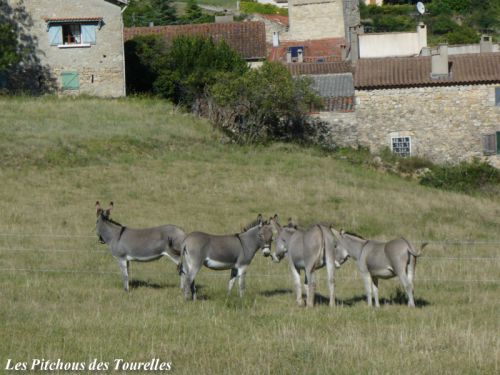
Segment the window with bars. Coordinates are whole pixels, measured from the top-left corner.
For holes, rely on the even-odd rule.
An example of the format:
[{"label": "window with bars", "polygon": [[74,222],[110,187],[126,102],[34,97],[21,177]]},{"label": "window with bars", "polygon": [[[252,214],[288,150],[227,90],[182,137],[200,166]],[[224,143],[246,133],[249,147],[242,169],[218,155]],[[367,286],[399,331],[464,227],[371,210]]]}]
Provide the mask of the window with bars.
[{"label": "window with bars", "polygon": [[500,154],[500,131],[496,131],[498,132],[494,133],[483,135],[483,154],[486,155],[491,155]]},{"label": "window with bars", "polygon": [[405,137],[392,137],[391,140],[391,149],[393,153],[399,156],[403,157],[407,157],[411,156],[411,137],[407,136]]}]

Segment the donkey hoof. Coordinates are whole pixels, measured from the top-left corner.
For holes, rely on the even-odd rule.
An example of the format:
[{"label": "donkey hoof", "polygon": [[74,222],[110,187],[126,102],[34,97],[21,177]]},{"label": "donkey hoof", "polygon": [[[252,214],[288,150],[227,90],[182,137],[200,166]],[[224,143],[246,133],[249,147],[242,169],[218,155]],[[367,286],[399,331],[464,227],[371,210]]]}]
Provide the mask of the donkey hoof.
[{"label": "donkey hoof", "polygon": [[300,307],[304,307],[305,306],[305,302],[302,300],[298,300],[296,301],[298,306]]}]

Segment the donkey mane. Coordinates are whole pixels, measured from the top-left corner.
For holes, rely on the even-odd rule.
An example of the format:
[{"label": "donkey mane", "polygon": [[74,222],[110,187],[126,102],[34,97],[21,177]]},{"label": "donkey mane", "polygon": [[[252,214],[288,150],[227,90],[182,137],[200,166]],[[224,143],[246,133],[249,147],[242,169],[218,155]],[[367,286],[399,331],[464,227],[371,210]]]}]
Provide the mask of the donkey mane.
[{"label": "donkey mane", "polygon": [[351,236],[356,237],[363,240],[365,240],[367,239],[362,236],[353,232],[351,232],[345,231],[344,233]]},{"label": "donkey mane", "polygon": [[[242,231],[245,232],[258,225],[261,221],[258,219],[255,220],[249,224],[243,227]],[[267,221],[261,223],[265,224],[267,223]]]},{"label": "donkey mane", "polygon": [[125,226],[114,220],[110,218],[103,215],[104,216],[102,216],[104,220],[116,225],[117,225],[121,227],[125,227]]}]

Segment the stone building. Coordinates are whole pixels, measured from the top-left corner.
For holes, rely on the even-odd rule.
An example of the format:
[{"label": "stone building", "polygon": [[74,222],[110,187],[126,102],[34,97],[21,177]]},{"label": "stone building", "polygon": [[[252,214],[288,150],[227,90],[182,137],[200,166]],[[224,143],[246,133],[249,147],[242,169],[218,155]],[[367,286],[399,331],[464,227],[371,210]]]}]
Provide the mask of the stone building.
[{"label": "stone building", "polygon": [[125,79],[122,10],[129,0],[7,0],[12,7],[23,7],[30,20],[28,32],[37,44],[37,54],[42,64],[47,66],[60,92],[66,94],[85,94],[106,97],[119,97],[125,95]]},{"label": "stone building", "polygon": [[351,113],[340,113],[332,111],[319,112],[318,116],[331,124],[333,141],[342,146],[364,146],[375,152],[387,147],[400,156],[417,156],[426,158],[438,163],[455,163],[476,157],[485,159],[500,168],[500,53],[465,54],[448,56],[446,46],[442,46],[429,56],[368,59],[360,59],[355,69],[355,111]]}]

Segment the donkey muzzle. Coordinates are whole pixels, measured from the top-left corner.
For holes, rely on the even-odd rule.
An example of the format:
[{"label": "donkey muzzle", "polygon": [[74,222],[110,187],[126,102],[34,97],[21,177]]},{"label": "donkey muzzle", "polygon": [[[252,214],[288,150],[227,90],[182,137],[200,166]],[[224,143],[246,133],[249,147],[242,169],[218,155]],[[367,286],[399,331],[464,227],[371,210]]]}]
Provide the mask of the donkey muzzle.
[{"label": "donkey muzzle", "polygon": [[263,255],[266,257],[270,256],[271,255],[271,251],[269,247],[264,247],[262,250]]}]

